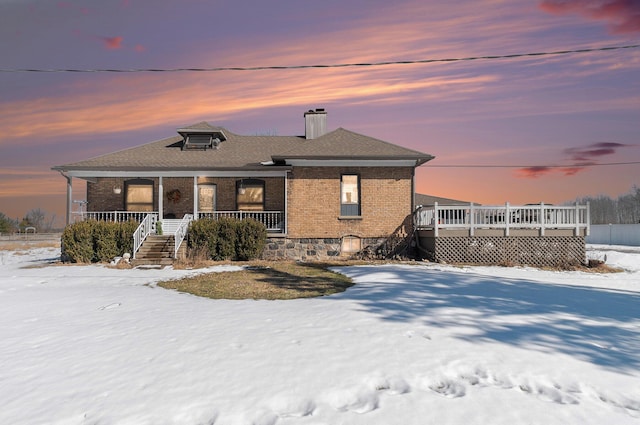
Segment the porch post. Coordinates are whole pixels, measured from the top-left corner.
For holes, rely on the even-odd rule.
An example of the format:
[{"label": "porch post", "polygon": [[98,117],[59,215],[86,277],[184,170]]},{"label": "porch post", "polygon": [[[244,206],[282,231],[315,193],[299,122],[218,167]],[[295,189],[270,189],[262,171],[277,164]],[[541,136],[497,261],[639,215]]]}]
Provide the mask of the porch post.
[{"label": "porch post", "polygon": [[164,194],[163,185],[163,177],[159,175],[158,196],[158,204],[159,216],[159,220],[162,220],[164,215],[163,212],[163,192]]},{"label": "porch post", "polygon": [[72,177],[63,174],[63,175],[67,180],[67,199],[66,212],[67,210],[66,219],[66,225],[69,225],[71,223],[72,205]]},{"label": "porch post", "polygon": [[198,180],[197,176],[194,176],[193,181],[193,215],[195,220],[199,219],[198,214],[198,183],[197,185]]},{"label": "porch post", "polygon": [[286,236],[288,233],[288,182],[289,170],[287,170],[286,172],[285,170],[284,183],[285,196],[284,209],[284,227],[283,232]]}]

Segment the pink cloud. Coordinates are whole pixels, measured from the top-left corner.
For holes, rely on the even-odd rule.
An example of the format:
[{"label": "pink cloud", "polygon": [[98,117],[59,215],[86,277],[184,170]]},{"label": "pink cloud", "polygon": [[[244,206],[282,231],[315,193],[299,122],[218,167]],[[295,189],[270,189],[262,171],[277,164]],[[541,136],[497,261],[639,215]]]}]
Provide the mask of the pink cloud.
[{"label": "pink cloud", "polygon": [[105,47],[110,50],[123,48],[122,47],[123,37],[119,36],[114,36],[116,37],[100,37],[103,41],[105,43]]},{"label": "pink cloud", "polygon": [[558,15],[563,14],[579,14],[595,20],[603,20],[608,22],[610,30],[615,34],[640,32],[640,3],[636,0],[544,0],[539,4],[539,8],[545,12]]},{"label": "pink cloud", "polygon": [[552,171],[553,167],[541,166],[533,166],[529,167],[521,168],[516,171],[516,176],[523,178],[538,178],[548,174]]}]

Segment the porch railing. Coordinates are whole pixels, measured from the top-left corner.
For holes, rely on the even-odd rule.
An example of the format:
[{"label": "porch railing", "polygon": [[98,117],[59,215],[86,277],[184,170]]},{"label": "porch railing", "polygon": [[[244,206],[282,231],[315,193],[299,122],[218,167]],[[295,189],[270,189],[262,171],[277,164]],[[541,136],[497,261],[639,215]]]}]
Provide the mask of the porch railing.
[{"label": "porch railing", "polygon": [[[216,211],[214,212],[199,212],[196,217],[191,215],[192,219],[205,218],[209,218],[218,219],[222,217],[229,217],[238,219],[251,218],[264,224],[268,232],[273,233],[285,233],[284,212],[280,211]],[[94,211],[92,212],[76,213],[76,221],[91,219],[103,221],[125,222],[130,220],[134,220],[141,223],[148,214],[154,214],[157,218],[159,213],[155,212],[108,211]],[[155,221],[154,223],[154,232],[155,230]]]},{"label": "porch railing", "polygon": [[134,220],[138,222],[142,222],[148,214],[159,214],[154,211],[93,211],[91,212],[74,213],[75,221],[79,221],[91,219],[99,221],[125,222],[130,220]]},{"label": "porch railing", "polygon": [[216,211],[214,212],[198,212],[198,218],[211,218],[216,220],[222,217],[226,217],[235,218],[241,220],[247,218],[251,218],[264,224],[268,232],[275,233],[284,233],[284,213],[281,211]]},{"label": "porch railing", "polygon": [[500,206],[458,205],[439,205],[435,202],[433,206],[419,206],[414,215],[414,224],[417,229],[433,229],[437,237],[439,229],[468,229],[473,236],[475,229],[504,229],[505,235],[509,236],[509,229],[513,228],[524,229],[539,229],[544,236],[544,229],[575,229],[575,235],[579,234],[581,229],[586,229],[586,235],[589,234],[590,219],[589,212],[589,205],[559,206],[540,204],[519,206],[507,204]]},{"label": "porch railing", "polygon": [[155,226],[158,219],[157,214],[147,213],[147,214],[140,224],[136,230],[133,235],[134,244],[132,256],[135,260],[136,254],[149,234],[155,231]]}]

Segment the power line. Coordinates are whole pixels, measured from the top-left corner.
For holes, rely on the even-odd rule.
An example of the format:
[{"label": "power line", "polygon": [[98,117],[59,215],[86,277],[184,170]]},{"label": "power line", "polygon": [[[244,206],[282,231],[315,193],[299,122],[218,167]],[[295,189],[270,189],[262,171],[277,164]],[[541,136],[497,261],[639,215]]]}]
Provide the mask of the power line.
[{"label": "power line", "polygon": [[472,164],[450,164],[446,165],[432,164],[427,165],[430,168],[474,168],[539,168],[543,169],[554,168],[580,168],[600,166],[608,166],[631,165],[640,164],[640,161],[634,161],[630,162],[623,162],[601,163],[585,164],[563,165],[504,165],[490,164],[486,165]]},{"label": "power line", "polygon": [[0,69],[0,72],[9,73],[108,73],[165,72],[210,72],[233,71],[291,70],[299,69],[322,68],[371,67],[398,65],[425,64],[448,62],[507,59],[574,54],[638,48],[640,44],[615,46],[544,52],[536,52],[500,55],[477,56],[457,58],[423,59],[419,60],[389,61],[362,63],[315,64],[311,65],[271,66],[237,67],[193,68],[161,68],[101,69],[41,69],[37,68],[13,69]]}]

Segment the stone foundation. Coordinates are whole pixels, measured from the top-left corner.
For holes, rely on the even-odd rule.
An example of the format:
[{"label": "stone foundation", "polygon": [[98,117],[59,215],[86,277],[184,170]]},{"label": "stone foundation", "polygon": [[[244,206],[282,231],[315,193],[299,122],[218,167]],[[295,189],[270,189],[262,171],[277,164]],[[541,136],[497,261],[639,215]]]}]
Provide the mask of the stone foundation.
[{"label": "stone foundation", "polygon": [[[320,261],[341,258],[348,258],[356,254],[355,252],[346,253],[341,251],[342,240],[339,238],[268,238],[265,248],[262,254],[261,258],[265,260],[288,260],[311,261]],[[375,251],[380,246],[385,243],[386,238],[363,238],[361,242],[363,249]]]}]

